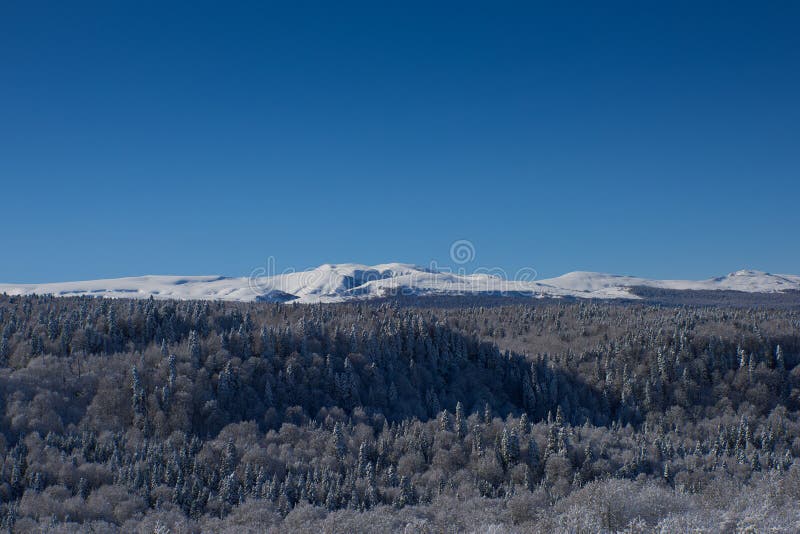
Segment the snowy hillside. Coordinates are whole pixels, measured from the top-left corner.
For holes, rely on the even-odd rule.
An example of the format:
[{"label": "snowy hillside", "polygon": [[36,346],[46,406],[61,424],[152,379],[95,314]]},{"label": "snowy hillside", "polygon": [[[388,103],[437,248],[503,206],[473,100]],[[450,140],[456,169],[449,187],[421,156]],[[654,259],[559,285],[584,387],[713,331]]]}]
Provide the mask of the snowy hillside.
[{"label": "snowy hillside", "polygon": [[343,301],[388,296],[396,294],[421,295],[493,294],[506,293],[536,297],[569,297],[611,299],[618,298],[637,299],[628,289],[637,286],[677,290],[729,290],[753,293],[771,293],[800,289],[800,275],[778,275],[757,271],[743,270],[721,277],[698,281],[682,280],[655,280],[626,276],[587,272],[572,272],[559,277],[534,281],[513,281],[486,274],[467,275],[428,269],[408,264],[392,263],[372,266],[356,264],[326,264],[308,271],[285,273],[273,276],[231,278],[219,276],[148,276],[73,282],[38,284],[0,284],[0,292],[11,295],[50,294],[61,296],[85,295],[103,297],[195,299],[245,301],[299,302],[303,303]]},{"label": "snowy hillside", "polygon": [[636,286],[644,286],[664,289],[683,290],[726,290],[756,293],[769,293],[800,289],[800,275],[777,275],[755,270],[740,270],[721,277],[698,281],[684,280],[655,280],[626,276],[587,272],[572,272],[553,279],[539,281],[539,283],[561,288],[585,292],[601,291],[610,288],[622,288]]}]

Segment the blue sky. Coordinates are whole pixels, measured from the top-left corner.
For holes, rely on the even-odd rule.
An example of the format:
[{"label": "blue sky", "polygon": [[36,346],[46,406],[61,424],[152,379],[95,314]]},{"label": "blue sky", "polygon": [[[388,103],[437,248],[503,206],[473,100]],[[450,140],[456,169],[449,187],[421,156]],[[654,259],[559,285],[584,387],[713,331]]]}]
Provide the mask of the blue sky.
[{"label": "blue sky", "polygon": [[0,13],[0,282],[37,282],[147,274],[247,274],[273,256],[279,268],[304,268],[327,262],[448,262],[450,242],[466,238],[475,244],[476,260],[465,267],[536,268],[543,277],[573,270],[607,271],[654,277],[706,277],[744,268],[800,274],[800,5],[796,2],[236,2],[102,2],[5,2]]}]

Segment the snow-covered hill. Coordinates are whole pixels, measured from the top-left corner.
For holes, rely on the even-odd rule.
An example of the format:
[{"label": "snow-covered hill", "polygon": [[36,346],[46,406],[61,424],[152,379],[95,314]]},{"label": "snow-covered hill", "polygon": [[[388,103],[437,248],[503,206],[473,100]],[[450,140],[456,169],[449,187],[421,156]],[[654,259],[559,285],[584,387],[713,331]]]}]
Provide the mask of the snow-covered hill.
[{"label": "snow-covered hill", "polygon": [[381,297],[397,294],[420,295],[494,294],[505,293],[535,297],[568,297],[610,299],[618,298],[637,299],[628,289],[638,286],[677,290],[729,290],[753,293],[774,293],[789,290],[800,290],[800,275],[776,275],[759,271],[743,270],[721,277],[698,281],[682,280],[655,280],[626,276],[587,272],[572,272],[559,277],[534,281],[507,280],[490,274],[461,274],[398,263],[370,266],[355,264],[326,264],[311,270],[268,276],[233,278],[218,276],[148,276],[74,282],[38,284],[0,284],[0,292],[11,295],[50,294],[61,296],[85,295],[103,297],[197,299],[213,300],[299,302],[303,303],[332,302]]}]

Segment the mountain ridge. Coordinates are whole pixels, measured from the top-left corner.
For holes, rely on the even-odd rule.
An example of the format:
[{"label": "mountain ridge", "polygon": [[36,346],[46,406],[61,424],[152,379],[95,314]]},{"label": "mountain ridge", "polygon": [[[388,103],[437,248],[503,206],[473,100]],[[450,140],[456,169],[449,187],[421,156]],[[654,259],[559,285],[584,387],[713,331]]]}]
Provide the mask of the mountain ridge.
[{"label": "mountain ridge", "polygon": [[800,276],[743,269],[718,277],[702,280],[656,280],[632,276],[584,271],[573,271],[557,277],[539,280],[509,280],[487,272],[466,273],[435,269],[407,263],[387,263],[370,266],[356,263],[332,264],[328,263],[306,271],[286,272],[275,275],[256,275],[249,277],[153,275],[81,281],[37,284],[0,284],[0,293],[11,295],[49,294],[57,296],[87,296],[127,298],[156,298],[188,300],[264,301],[309,303],[360,300],[398,295],[472,295],[505,293],[534,298],[559,297],[638,300],[642,298],[631,292],[631,288],[640,287],[669,290],[692,290],[699,291],[718,290],[751,293],[779,293],[787,291],[800,291]]}]

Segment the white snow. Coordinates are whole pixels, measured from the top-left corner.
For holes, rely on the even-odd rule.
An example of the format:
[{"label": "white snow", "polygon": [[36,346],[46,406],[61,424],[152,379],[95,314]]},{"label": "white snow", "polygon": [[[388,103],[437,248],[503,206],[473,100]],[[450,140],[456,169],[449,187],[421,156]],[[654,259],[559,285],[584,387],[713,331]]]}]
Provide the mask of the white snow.
[{"label": "white snow", "polygon": [[657,288],[681,290],[729,290],[756,293],[772,293],[787,290],[795,290],[800,289],[800,276],[794,275],[777,275],[755,270],[740,270],[721,277],[698,281],[686,280],[653,280],[628,276],[587,272],[572,272],[553,279],[539,281],[539,283],[577,291],[601,291],[610,288],[620,288],[636,286],[644,286]]},{"label": "white snow", "polygon": [[567,297],[613,299],[620,298],[637,299],[628,289],[635,286],[682,290],[733,290],[754,293],[773,293],[788,290],[800,290],[800,275],[779,275],[749,270],[737,271],[721,277],[698,281],[686,280],[653,280],[629,276],[587,272],[573,272],[554,278],[535,281],[514,281],[487,274],[473,274],[455,273],[400,263],[390,263],[372,266],[357,264],[325,264],[307,271],[285,273],[269,276],[230,278],[219,276],[146,276],[74,282],[35,284],[0,284],[0,292],[11,295],[52,294],[56,296],[75,296],[82,295],[109,297],[246,301],[337,302],[386,296],[398,293],[416,295],[450,295],[512,292],[533,297]]}]

